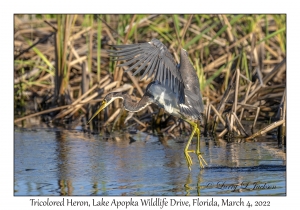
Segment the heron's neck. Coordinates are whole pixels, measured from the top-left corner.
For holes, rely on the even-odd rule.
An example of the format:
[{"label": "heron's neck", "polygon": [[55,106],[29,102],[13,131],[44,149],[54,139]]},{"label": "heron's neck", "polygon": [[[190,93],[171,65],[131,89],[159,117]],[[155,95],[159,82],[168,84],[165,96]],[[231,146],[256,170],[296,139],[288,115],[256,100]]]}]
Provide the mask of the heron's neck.
[{"label": "heron's neck", "polygon": [[142,110],[152,103],[152,101],[149,97],[144,95],[140,100],[136,102],[131,99],[130,95],[126,94],[117,93],[115,96],[117,98],[122,98],[123,100],[123,105],[126,110],[132,112],[138,112]]}]

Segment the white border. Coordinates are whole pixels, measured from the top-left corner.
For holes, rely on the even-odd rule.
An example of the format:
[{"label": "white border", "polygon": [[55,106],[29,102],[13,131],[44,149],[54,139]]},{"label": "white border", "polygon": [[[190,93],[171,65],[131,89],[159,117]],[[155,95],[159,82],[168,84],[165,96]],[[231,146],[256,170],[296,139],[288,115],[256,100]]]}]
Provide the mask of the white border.
[{"label": "white border", "polygon": [[[176,13],[204,13],[208,14],[213,13],[245,13],[249,14],[256,13],[287,13],[287,77],[288,85],[287,102],[288,107],[287,112],[287,190],[287,197],[243,197],[243,199],[252,201],[259,200],[270,200],[273,208],[277,207],[298,206],[299,199],[297,195],[299,185],[298,176],[299,171],[297,151],[299,145],[297,137],[297,119],[299,107],[298,101],[299,93],[298,89],[299,79],[299,35],[298,31],[299,27],[299,12],[297,4],[292,1],[261,0],[243,1],[238,0],[230,1],[219,0],[203,1],[159,1],[155,0],[147,1],[123,1],[119,0],[109,1],[64,1],[60,0],[44,1],[28,0],[22,0],[2,2],[0,7],[1,13],[0,23],[1,29],[1,62],[1,93],[2,99],[1,103],[2,119],[0,120],[2,133],[0,152],[1,156],[0,161],[1,170],[0,171],[0,207],[7,207],[5,209],[15,209],[16,207],[27,208],[32,208],[29,204],[29,199],[35,197],[14,197],[13,186],[13,113],[13,14],[18,13],[112,13],[116,14],[121,13],[167,13],[171,14]],[[77,200],[82,200],[92,199],[92,197],[72,197]],[[121,200],[129,198],[117,197]],[[191,199],[196,197],[188,198],[184,197],[181,199]],[[219,200],[224,197],[215,197]],[[163,209],[169,209],[172,207],[167,207]],[[169,199],[173,197],[166,197]],[[204,199],[207,197],[200,197]]]}]

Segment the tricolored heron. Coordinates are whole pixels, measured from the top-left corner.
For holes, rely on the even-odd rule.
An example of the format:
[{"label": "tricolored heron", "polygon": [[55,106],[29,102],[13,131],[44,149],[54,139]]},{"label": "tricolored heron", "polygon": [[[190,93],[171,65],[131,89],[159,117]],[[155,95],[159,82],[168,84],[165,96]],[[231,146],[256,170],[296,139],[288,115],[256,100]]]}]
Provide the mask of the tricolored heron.
[{"label": "tricolored heron", "polygon": [[[127,45],[112,45],[116,50],[108,50],[109,54],[116,61],[125,61],[118,66],[131,66],[125,71],[127,72],[135,69],[133,76],[144,70],[140,79],[143,79],[147,74],[147,78],[153,77],[153,81],[147,86],[146,91],[139,102],[133,102],[128,94],[123,94],[119,92],[113,92],[106,95],[99,109],[90,119],[88,123],[102,110],[116,99],[123,99],[123,105],[126,110],[130,112],[139,112],[148,106],[153,103],[164,109],[168,113],[174,116],[182,119],[191,125],[193,129],[184,151],[185,157],[189,168],[191,170],[192,160],[189,154],[191,152],[196,153],[200,163],[200,167],[204,169],[204,164],[208,165],[203,158],[200,151],[200,129],[198,125],[202,119],[201,115],[204,109],[201,92],[200,91],[199,80],[195,70],[189,60],[187,52],[181,48],[180,64],[177,65],[174,59],[167,49],[166,46],[156,39],[152,39],[149,43],[143,43]],[[189,150],[190,143],[195,133],[197,134],[197,146],[196,150]]]}]

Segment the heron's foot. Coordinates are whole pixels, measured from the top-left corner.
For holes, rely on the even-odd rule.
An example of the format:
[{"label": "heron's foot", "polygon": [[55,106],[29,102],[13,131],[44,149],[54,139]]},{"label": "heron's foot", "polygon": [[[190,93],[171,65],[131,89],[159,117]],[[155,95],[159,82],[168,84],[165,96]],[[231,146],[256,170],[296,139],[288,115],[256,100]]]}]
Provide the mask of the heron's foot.
[{"label": "heron's foot", "polygon": [[204,165],[208,165],[205,160],[202,156],[200,152],[197,152],[197,156],[199,161],[200,167],[203,168],[206,166]]},{"label": "heron's foot", "polygon": [[195,151],[193,150],[185,150],[184,152],[187,163],[189,170],[191,170],[191,165],[193,164],[192,161],[192,160],[189,154],[190,152],[195,153]]}]

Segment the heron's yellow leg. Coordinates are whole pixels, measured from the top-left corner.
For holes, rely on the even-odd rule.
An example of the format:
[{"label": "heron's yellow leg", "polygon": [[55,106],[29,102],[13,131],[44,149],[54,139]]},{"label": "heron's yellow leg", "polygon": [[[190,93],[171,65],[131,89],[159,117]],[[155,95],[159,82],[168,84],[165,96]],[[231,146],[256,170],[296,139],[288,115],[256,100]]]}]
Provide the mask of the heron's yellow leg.
[{"label": "heron's yellow leg", "polygon": [[191,152],[195,153],[195,151],[193,150],[188,150],[189,147],[192,139],[195,133],[197,128],[197,124],[193,122],[189,122],[193,127],[193,129],[189,139],[186,145],[184,152],[187,163],[189,169],[191,170],[192,160],[189,154],[187,153]]},{"label": "heron's yellow leg", "polygon": [[201,168],[204,168],[204,164],[207,165],[206,161],[204,159],[201,154],[200,149],[200,128],[199,130],[198,125],[196,130],[197,134],[197,148],[196,152],[199,162]]}]

